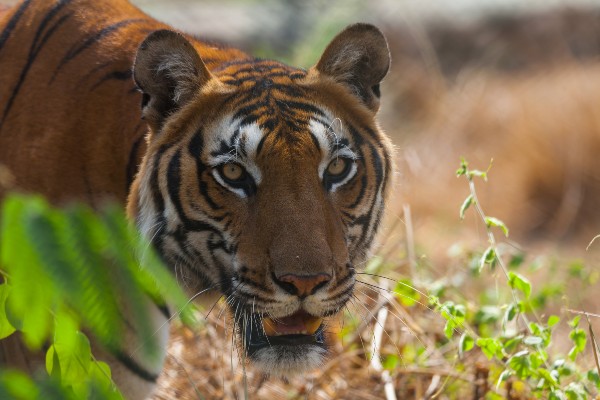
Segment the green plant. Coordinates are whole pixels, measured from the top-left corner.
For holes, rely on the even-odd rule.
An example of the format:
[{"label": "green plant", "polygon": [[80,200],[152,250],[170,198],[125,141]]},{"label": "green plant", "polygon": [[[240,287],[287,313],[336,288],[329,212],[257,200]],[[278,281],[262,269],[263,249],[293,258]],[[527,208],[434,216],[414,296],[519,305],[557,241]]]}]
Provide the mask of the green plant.
[{"label": "green plant", "polygon": [[[478,328],[466,327],[459,341],[459,352],[464,353],[479,348],[496,369],[496,390],[503,386],[509,386],[508,390],[515,386],[523,387],[527,397],[555,399],[586,399],[597,395],[599,387],[598,371],[584,369],[577,364],[577,357],[586,350],[587,338],[586,332],[579,327],[580,315],[568,322],[570,329],[569,337],[574,344],[566,358],[551,351],[553,332],[560,322],[560,317],[551,314],[544,322],[537,314],[533,296],[535,292],[529,279],[518,272],[509,270],[509,265],[504,260],[510,254],[504,254],[498,243],[494,230],[498,227],[507,238],[510,231],[503,222],[484,213],[475,190],[475,178],[487,179],[489,170],[483,171],[470,169],[467,161],[463,159],[457,172],[457,176],[466,178],[469,185],[469,194],[460,208],[460,217],[464,218],[465,212],[472,207],[485,225],[489,245],[481,254],[478,264],[478,273],[482,273],[487,265],[492,270],[499,266],[510,294],[508,301],[497,305],[495,309],[504,310],[501,318],[486,320],[481,315],[486,313],[482,306],[476,313],[472,321],[476,326],[493,325],[493,329],[482,330]],[[447,307],[439,306],[444,316],[452,327],[462,325],[462,319],[458,319],[464,312],[459,315],[447,312]],[[502,398],[490,391],[487,398]],[[446,335],[450,338],[453,332],[447,328]],[[590,333],[594,333],[590,324]]]},{"label": "green plant", "polygon": [[[185,296],[171,275],[163,266],[148,244],[127,221],[120,207],[110,204],[97,213],[85,206],[75,205],[62,210],[51,206],[40,197],[12,195],[5,199],[2,209],[0,233],[0,264],[3,283],[0,284],[0,339],[19,333],[27,347],[37,352],[47,345],[46,366],[47,376],[41,375],[33,379],[13,371],[3,371],[0,375],[0,398],[36,399],[41,398],[84,398],[121,399],[120,394],[111,379],[110,367],[93,356],[87,333],[91,334],[107,349],[117,349],[125,322],[132,325],[138,333],[139,351],[150,357],[159,354],[145,305],[150,299],[158,304],[170,303],[180,310],[185,321],[192,321],[192,313]],[[123,320],[122,304],[129,306],[128,321]]]}]

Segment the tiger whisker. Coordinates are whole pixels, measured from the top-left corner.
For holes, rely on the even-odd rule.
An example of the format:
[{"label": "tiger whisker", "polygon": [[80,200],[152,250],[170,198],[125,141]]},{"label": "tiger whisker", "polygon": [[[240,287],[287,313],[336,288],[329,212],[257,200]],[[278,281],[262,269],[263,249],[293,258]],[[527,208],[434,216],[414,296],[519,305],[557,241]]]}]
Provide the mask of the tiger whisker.
[{"label": "tiger whisker", "polygon": [[[351,304],[355,309],[361,320],[366,323],[368,327],[368,323],[361,312],[356,305],[354,301],[354,297],[350,299],[348,304]],[[357,335],[363,349],[363,351],[365,355],[369,354],[369,352],[367,349],[360,333]],[[353,315],[350,311],[348,307],[349,313],[351,315]],[[370,365],[369,363],[369,367],[370,369]]]},{"label": "tiger whisker", "polygon": [[429,295],[420,290],[413,286],[404,282],[388,277],[381,275],[371,273],[361,272],[356,272],[357,275],[364,275],[385,279],[404,286],[416,291],[418,293],[428,298],[430,296]]},{"label": "tiger whisker", "polygon": [[[361,283],[369,287],[373,290],[383,295],[380,291],[386,292],[389,294],[397,295],[409,299],[417,304],[434,313],[436,313],[435,309],[409,296],[397,293],[392,290],[384,288],[358,280],[355,282]],[[458,328],[454,328],[453,331],[460,334],[461,333]],[[455,318],[449,314],[448,317],[455,322]],[[460,324],[457,325],[460,326]]]},{"label": "tiger whisker", "polygon": [[[396,343],[387,330],[380,322],[376,315],[375,315],[361,302],[359,300],[356,296],[355,298],[357,301],[365,310],[371,317],[373,321],[379,325],[390,341],[394,346],[397,354],[400,355],[401,353]],[[402,358],[401,355],[400,358]]]},{"label": "tiger whisker", "polygon": [[[426,348],[428,347],[426,343],[424,343],[417,333],[410,327],[402,317],[392,310],[388,309],[388,313],[390,314],[403,324],[407,328],[411,335],[417,339],[421,345],[422,345]],[[383,293],[379,293],[387,302],[385,303],[391,305],[396,310],[397,304],[393,300],[389,298]],[[363,295],[370,299],[370,300],[374,301],[376,300],[363,291],[358,291]],[[370,313],[372,317],[373,317],[375,321],[379,322],[374,314]],[[387,333],[384,328],[384,331],[389,338],[391,339]]]}]

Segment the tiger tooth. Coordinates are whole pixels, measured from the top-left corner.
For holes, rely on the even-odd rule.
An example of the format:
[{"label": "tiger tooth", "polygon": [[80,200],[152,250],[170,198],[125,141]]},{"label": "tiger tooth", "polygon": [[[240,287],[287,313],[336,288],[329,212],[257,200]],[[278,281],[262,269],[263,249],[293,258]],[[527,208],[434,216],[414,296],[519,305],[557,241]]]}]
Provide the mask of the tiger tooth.
[{"label": "tiger tooth", "polygon": [[274,336],[278,335],[278,332],[277,332],[275,323],[269,318],[263,318],[263,324],[264,332],[266,336]]},{"label": "tiger tooth", "polygon": [[321,325],[323,320],[322,318],[310,318],[305,321],[305,323],[307,334],[311,334],[311,335],[315,334],[315,333]]}]

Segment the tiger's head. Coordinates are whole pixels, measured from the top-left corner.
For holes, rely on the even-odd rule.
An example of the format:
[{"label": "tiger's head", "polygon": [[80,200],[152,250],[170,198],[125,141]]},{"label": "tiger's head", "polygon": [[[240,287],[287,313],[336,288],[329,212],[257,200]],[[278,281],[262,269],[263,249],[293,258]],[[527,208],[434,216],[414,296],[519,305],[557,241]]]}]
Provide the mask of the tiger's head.
[{"label": "tiger's head", "polygon": [[192,295],[210,287],[224,295],[235,322],[236,334],[249,359],[265,371],[279,375],[290,375],[316,368],[328,354],[324,338],[325,320],[341,311],[353,294],[356,270],[367,257],[380,223],[392,176],[391,145],[375,121],[380,95],[379,84],[388,71],[390,60],[386,39],[376,27],[366,24],[354,24],[342,31],[328,46],[315,67],[305,71],[276,62],[249,58],[228,60],[209,70],[191,43],[178,33],[165,30],[154,32],[139,46],[134,67],[134,79],[143,93],[142,113],[150,128],[147,152],[131,193],[129,207],[142,233],[148,237],[182,284]]}]

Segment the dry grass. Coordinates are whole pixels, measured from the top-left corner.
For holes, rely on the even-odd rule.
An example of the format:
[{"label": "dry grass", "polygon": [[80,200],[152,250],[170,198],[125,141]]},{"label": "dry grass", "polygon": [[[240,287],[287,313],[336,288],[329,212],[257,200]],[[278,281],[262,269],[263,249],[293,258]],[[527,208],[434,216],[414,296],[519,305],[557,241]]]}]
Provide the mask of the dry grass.
[{"label": "dry grass", "polygon": [[[399,161],[403,164],[405,197],[418,215],[456,215],[456,206],[465,196],[464,190],[453,184],[453,172],[460,156],[464,156],[475,165],[485,169],[493,157],[494,163],[490,176],[493,183],[483,189],[483,202],[510,225],[520,239],[591,239],[600,227],[600,215],[596,211],[600,195],[600,111],[600,65],[566,64],[558,68],[514,77],[505,75],[475,74],[464,77],[462,82],[438,97],[435,114],[429,115],[418,138],[401,150]],[[440,203],[439,196],[443,193],[445,201]]]}]

